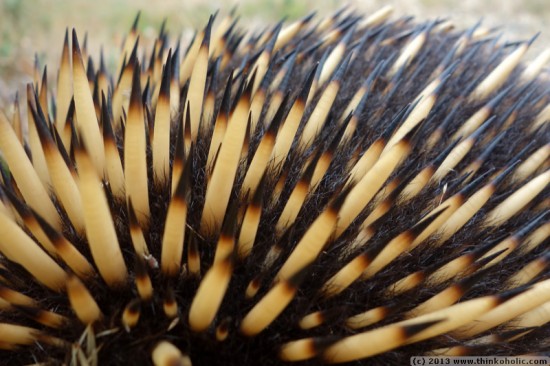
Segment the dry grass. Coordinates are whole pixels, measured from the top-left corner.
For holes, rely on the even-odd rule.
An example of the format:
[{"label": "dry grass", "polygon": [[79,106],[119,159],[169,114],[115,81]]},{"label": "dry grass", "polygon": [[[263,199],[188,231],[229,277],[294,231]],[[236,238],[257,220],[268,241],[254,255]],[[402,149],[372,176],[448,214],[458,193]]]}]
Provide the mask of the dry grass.
[{"label": "dry grass", "polygon": [[[0,107],[8,100],[12,100],[16,89],[20,92],[32,73],[35,51],[42,67],[48,61],[50,68],[50,80],[56,80],[54,70],[57,64],[66,27],[75,27],[81,36],[86,32],[90,35],[89,50],[96,59],[102,42],[107,54],[114,55],[114,50],[120,43],[138,11],[142,9],[141,29],[146,36],[153,37],[163,19],[167,19],[171,34],[189,36],[190,29],[204,25],[209,15],[218,9],[230,9],[233,5],[223,1],[177,0],[119,0],[115,1],[97,0],[74,0],[70,1],[52,0],[0,0],[0,12],[2,19],[0,26]],[[412,15],[420,19],[443,17],[450,19],[460,27],[471,26],[482,18],[485,25],[491,27],[501,26],[506,39],[526,39],[540,31],[541,35],[530,55],[535,54],[550,43],[550,1],[546,0],[442,0],[372,0],[366,1],[354,0],[347,3],[365,14],[389,3],[395,7],[397,15]],[[315,10],[322,16],[340,7],[341,1],[334,0],[265,0],[261,1],[243,0],[239,4],[239,12],[242,16],[241,25],[247,24],[253,27],[259,27],[267,22],[271,23],[283,17],[296,18]]]}]

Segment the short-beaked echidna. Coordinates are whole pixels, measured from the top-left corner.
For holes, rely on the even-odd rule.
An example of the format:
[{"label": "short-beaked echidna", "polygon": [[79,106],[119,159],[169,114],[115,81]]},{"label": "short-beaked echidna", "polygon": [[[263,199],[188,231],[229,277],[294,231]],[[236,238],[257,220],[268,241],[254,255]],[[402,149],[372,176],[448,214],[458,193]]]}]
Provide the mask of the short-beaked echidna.
[{"label": "short-beaked echidna", "polygon": [[310,16],[289,24],[280,23],[252,35],[240,28],[232,14],[212,18],[188,45],[170,42],[163,28],[151,49],[141,49],[136,24],[126,39],[118,69],[110,76],[102,59],[96,65],[79,44],[74,30],[66,35],[56,87],[44,77],[27,86],[27,118],[22,118],[17,99],[12,113],[0,113],[0,150],[3,163],[0,190],[0,363],[55,365],[260,365],[345,363],[387,365],[408,364],[412,355],[508,355],[547,354],[550,347],[549,187],[550,177],[550,83],[544,69],[549,51],[525,66],[519,62],[532,41],[505,43],[477,25],[461,33],[442,20],[416,24],[408,18],[390,19],[388,9],[363,17],[345,9],[321,20]]}]

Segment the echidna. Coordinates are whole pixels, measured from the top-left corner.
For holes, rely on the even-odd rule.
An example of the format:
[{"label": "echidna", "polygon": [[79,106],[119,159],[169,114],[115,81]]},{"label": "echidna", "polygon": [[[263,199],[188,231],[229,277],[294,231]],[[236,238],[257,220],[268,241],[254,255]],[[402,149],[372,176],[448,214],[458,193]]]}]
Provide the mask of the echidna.
[{"label": "echidna", "polygon": [[366,17],[344,9],[322,20],[309,16],[288,25],[280,23],[252,35],[240,28],[232,13],[217,22],[214,15],[188,46],[170,42],[163,28],[151,50],[142,50],[135,23],[124,44],[119,69],[111,76],[101,59],[98,69],[79,45],[75,31],[66,34],[56,88],[48,87],[47,77],[27,86],[27,118],[21,118],[17,99],[13,113],[0,113],[0,150],[3,163],[0,196],[0,363],[6,365],[261,365],[347,363],[365,365],[406,365],[412,355],[548,355],[550,344],[549,190],[550,174],[550,84],[543,71],[549,51],[525,66],[519,62],[532,41],[504,43],[478,26],[459,33],[440,20],[415,25],[409,18],[391,19],[387,8]]}]

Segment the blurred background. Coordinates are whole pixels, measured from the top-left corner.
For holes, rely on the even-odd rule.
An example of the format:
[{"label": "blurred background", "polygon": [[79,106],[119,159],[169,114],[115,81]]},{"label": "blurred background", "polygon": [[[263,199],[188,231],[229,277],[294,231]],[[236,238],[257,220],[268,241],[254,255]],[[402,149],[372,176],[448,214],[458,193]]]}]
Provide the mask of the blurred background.
[{"label": "blurred background", "polygon": [[[163,20],[167,19],[167,28],[173,37],[191,38],[193,28],[205,26],[209,15],[218,9],[227,12],[238,3],[210,0],[118,0],[114,1],[100,0],[73,0],[69,1],[53,0],[0,0],[0,107],[14,98],[15,90],[24,90],[24,84],[31,80],[35,54],[42,68],[47,62],[50,82],[54,85],[65,29],[75,27],[81,40],[88,33],[88,51],[97,61],[100,47],[104,48],[108,63],[116,63],[116,52],[139,10],[141,14],[139,28],[145,37],[155,37]],[[285,17],[290,21],[303,16],[314,10],[321,16],[326,15],[346,4],[366,15],[388,4],[395,6],[394,16],[411,15],[420,21],[436,17],[450,19],[460,28],[471,26],[481,19],[486,27],[499,27],[505,40],[527,39],[541,31],[539,38],[527,56],[531,58],[550,45],[550,0],[359,0],[343,2],[338,0],[265,0],[261,1],[240,0],[237,7],[241,26],[260,29]]]}]

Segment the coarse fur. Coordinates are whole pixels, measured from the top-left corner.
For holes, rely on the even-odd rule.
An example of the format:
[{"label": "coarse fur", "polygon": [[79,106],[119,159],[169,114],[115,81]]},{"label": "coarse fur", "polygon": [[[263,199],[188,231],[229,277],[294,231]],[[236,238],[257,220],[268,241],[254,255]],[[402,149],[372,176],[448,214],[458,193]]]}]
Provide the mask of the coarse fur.
[{"label": "coarse fur", "polygon": [[[73,30],[71,43],[67,33],[57,88],[48,88],[46,77],[28,86],[28,136],[19,115],[0,116],[19,140],[18,148],[0,138],[0,149],[5,162],[0,189],[0,226],[7,232],[0,237],[0,325],[20,325],[27,337],[0,336],[0,364],[93,365],[284,365],[317,365],[341,361],[353,365],[408,365],[410,357],[422,355],[550,355],[549,241],[548,210],[550,176],[549,80],[543,66],[530,68],[518,62],[531,41],[508,43],[478,25],[460,32],[441,20],[417,24],[409,18],[390,19],[385,10],[366,18],[344,9],[323,20],[308,16],[289,25],[278,24],[254,35],[239,29],[233,13],[210,22],[188,45],[172,44],[163,28],[152,50],[141,50],[135,23],[123,49],[120,68],[110,77],[102,62],[96,71]],[[108,211],[87,210],[82,231],[58,188],[51,147],[60,152],[84,208],[104,200]],[[54,259],[48,267],[62,272],[51,281],[37,278],[15,240],[21,232],[35,251]],[[45,187],[60,221],[47,215],[20,183],[31,175]],[[154,155],[162,107],[169,112],[166,172]],[[90,262],[92,270],[81,273],[61,253],[59,233]],[[288,154],[272,153],[282,133],[294,121],[297,128]],[[111,142],[125,174],[122,190],[117,193],[108,147]],[[449,309],[432,319],[410,311],[444,291],[449,291],[427,314]],[[110,231],[96,222],[107,217],[117,242],[92,244],[94,235]],[[364,326],[354,326],[352,317],[378,307],[383,315]],[[19,173],[10,157],[20,148],[34,172]],[[513,315],[477,332],[470,330],[501,310]],[[355,260],[360,268],[345,285],[333,278]],[[265,147],[268,158],[258,173],[247,175]],[[61,95],[63,72],[74,82],[67,95]],[[362,173],[353,171],[369,153],[374,161]],[[289,201],[297,213],[286,222],[280,220]],[[423,172],[429,175],[412,194],[410,183]],[[357,347],[345,343],[352,335],[368,334]],[[257,227],[249,244],[240,240],[248,226]],[[290,349],[298,340],[305,340],[296,361]],[[395,284],[408,276],[415,281],[402,291]],[[152,295],[145,294],[139,284],[151,280]],[[463,129],[476,113],[485,113],[477,123]],[[318,311],[315,322],[309,327],[303,318]],[[83,316],[78,309],[95,307],[100,311]],[[432,224],[436,225],[423,241],[414,242]],[[137,246],[140,231],[145,239],[146,249]],[[52,313],[63,317],[59,322],[47,322]],[[457,304],[479,304],[463,312]],[[540,303],[521,296],[534,292]],[[445,266],[460,258],[462,268]],[[104,146],[104,162],[94,154]],[[533,263],[541,264],[530,272],[523,269]],[[456,324],[438,331],[451,318]],[[224,124],[217,147],[214,137]],[[360,350],[348,360],[337,358]],[[495,70],[497,83],[487,83]],[[449,156],[459,156],[451,166]],[[272,318],[256,329],[266,316]],[[388,349],[376,348],[394,342]]]}]

